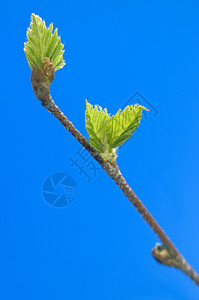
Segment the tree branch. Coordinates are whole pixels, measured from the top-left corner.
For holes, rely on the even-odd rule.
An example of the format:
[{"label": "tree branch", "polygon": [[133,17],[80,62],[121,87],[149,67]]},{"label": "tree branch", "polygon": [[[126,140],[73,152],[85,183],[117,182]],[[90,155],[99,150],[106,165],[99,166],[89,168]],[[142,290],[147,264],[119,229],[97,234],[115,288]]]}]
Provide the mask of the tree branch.
[{"label": "tree branch", "polygon": [[100,155],[90,144],[85,138],[74,126],[66,117],[57,106],[52,99],[50,95],[49,88],[49,83],[42,74],[43,71],[35,66],[32,67],[31,80],[32,86],[36,96],[41,102],[42,106],[45,108],[58,119],[63,126],[68,130],[81,145],[82,147],[86,149],[101,166],[106,172],[110,178],[112,178],[124,194],[137,210],[146,222],[157,235],[162,242],[162,245],[158,245],[152,250],[152,254],[157,261],[165,265],[176,268],[180,270],[186,274],[199,286],[199,276],[189,264],[185,260],[178,250],[176,248],[156,221],[143,204],[135,194],[129,185],[128,185],[120,171],[116,163],[112,164],[104,161]]}]

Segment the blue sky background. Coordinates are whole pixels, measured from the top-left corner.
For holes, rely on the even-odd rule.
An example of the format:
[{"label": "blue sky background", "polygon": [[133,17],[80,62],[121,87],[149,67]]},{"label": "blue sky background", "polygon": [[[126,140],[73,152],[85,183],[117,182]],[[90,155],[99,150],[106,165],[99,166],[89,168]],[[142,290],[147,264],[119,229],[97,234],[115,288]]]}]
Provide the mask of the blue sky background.
[{"label": "blue sky background", "polygon": [[[142,121],[140,128],[131,140],[118,153],[118,163],[125,178],[177,247],[194,268],[199,271],[199,241],[198,237],[199,221],[198,181],[199,171],[199,0],[185,1],[72,1],[9,1],[2,3],[0,8],[1,44],[0,54],[1,60],[1,159],[0,260],[0,299],[35,300],[94,300],[143,300],[194,300],[199,299],[199,290],[188,277],[178,271],[157,264],[151,256],[151,249],[159,240],[113,182],[102,170],[98,170],[95,177],[91,170],[86,170],[91,178],[90,183],[84,174],[80,175],[77,166],[72,167],[70,157],[82,160],[75,154],[80,145],[40,104],[33,93],[30,82],[30,70],[23,51],[23,44],[26,39],[26,30],[29,25],[31,13],[39,14],[48,25],[53,22],[58,31],[65,46],[65,67],[56,73],[56,77],[51,86],[51,94],[57,104],[80,131],[87,137],[84,117],[86,97],[92,104],[99,104],[113,114],[137,91],[144,97],[142,104],[146,106],[146,100],[154,107]],[[49,175],[60,172],[66,173],[76,181],[77,194],[73,202],[64,208],[54,208],[43,199],[42,184]],[[141,98],[131,99],[134,104]]]}]

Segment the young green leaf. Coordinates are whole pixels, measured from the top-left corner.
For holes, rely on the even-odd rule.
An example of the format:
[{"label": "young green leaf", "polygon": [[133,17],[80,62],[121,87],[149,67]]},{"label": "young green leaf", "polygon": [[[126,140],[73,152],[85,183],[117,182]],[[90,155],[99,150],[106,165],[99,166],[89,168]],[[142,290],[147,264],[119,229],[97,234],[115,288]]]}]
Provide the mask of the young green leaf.
[{"label": "young green leaf", "polygon": [[30,67],[32,70],[32,66],[34,65],[42,69],[43,58],[48,57],[52,61],[55,71],[61,68],[65,65],[65,61],[63,59],[63,55],[64,51],[63,49],[64,45],[61,43],[61,39],[58,35],[57,29],[56,28],[53,34],[53,24],[50,24],[49,28],[47,28],[45,22],[38,15],[32,14],[31,19],[30,27],[27,31],[27,41],[24,45],[24,51]]},{"label": "young green leaf", "polygon": [[115,148],[120,146],[131,137],[133,132],[136,130],[140,123],[140,121],[142,117],[142,109],[147,110],[145,107],[141,106],[133,105],[135,106],[129,105],[131,106],[127,106],[121,113],[121,109],[119,109],[117,113],[111,117],[108,128],[107,129],[106,136],[107,134],[107,140],[110,146],[110,147]]},{"label": "young green leaf", "polygon": [[89,140],[91,144],[101,155],[105,161],[114,162],[117,156],[116,153],[116,148],[120,146],[131,137],[133,132],[136,130],[140,123],[142,116],[142,110],[149,110],[142,106],[132,105],[126,107],[123,111],[119,110],[116,114],[111,117],[107,114],[107,109],[102,110],[102,109],[99,105],[94,107],[86,101],[86,111],[85,115],[86,119],[86,128],[89,135]]},{"label": "young green leaf", "polygon": [[101,153],[104,152],[104,148],[106,147],[105,135],[104,137],[105,133],[104,127],[105,128],[108,121],[109,121],[110,117],[107,112],[107,109],[102,110],[102,107],[98,106],[93,107],[86,99],[86,110],[85,114],[86,120],[86,128],[89,135],[89,140],[91,144],[97,151]]}]

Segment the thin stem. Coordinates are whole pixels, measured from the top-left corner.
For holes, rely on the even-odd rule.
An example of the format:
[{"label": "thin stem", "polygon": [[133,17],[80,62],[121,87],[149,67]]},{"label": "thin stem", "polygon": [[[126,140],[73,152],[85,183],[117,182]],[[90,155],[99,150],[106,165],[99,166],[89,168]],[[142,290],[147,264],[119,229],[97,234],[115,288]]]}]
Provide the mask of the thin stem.
[{"label": "thin stem", "polygon": [[45,97],[43,99],[39,99],[43,107],[45,108],[59,120],[60,122],[75,138],[94,158],[114,181],[137,210],[146,222],[157,235],[162,242],[163,243],[162,248],[158,246],[153,249],[152,253],[157,260],[162,263],[168,266],[173,266],[180,270],[186,274],[199,286],[199,276],[189,264],[185,260],[159,225],[143,204],[135,194],[125,180],[120,171],[118,166],[111,164],[108,162],[104,162],[102,158],[99,154],[89,143],[85,138],[74,126],[66,117],[57,106],[52,99],[50,95],[45,93]]}]

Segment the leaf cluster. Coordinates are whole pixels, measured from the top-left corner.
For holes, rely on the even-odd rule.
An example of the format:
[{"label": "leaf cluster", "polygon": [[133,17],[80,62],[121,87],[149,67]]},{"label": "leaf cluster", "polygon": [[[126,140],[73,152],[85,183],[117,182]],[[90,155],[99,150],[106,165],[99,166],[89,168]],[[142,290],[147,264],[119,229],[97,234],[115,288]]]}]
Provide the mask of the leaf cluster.
[{"label": "leaf cluster", "polygon": [[30,27],[27,31],[27,41],[24,45],[24,50],[30,67],[32,70],[32,66],[35,65],[40,68],[42,68],[43,58],[48,57],[53,63],[55,71],[62,68],[65,64],[63,57],[64,50],[63,49],[64,45],[61,43],[61,39],[58,35],[57,27],[53,32],[53,24],[51,23],[47,29],[45,22],[38,15],[32,14],[31,19]]},{"label": "leaf cluster", "polygon": [[123,111],[120,108],[115,115],[110,116],[108,113],[106,107],[103,111],[102,107],[95,105],[94,107],[86,100],[86,110],[85,114],[86,120],[86,128],[89,136],[89,140],[91,144],[101,155],[106,161],[114,162],[117,156],[116,153],[116,148],[120,146],[130,138],[139,125],[142,117],[142,110],[148,110],[144,107],[139,105],[130,105],[126,107]]}]

